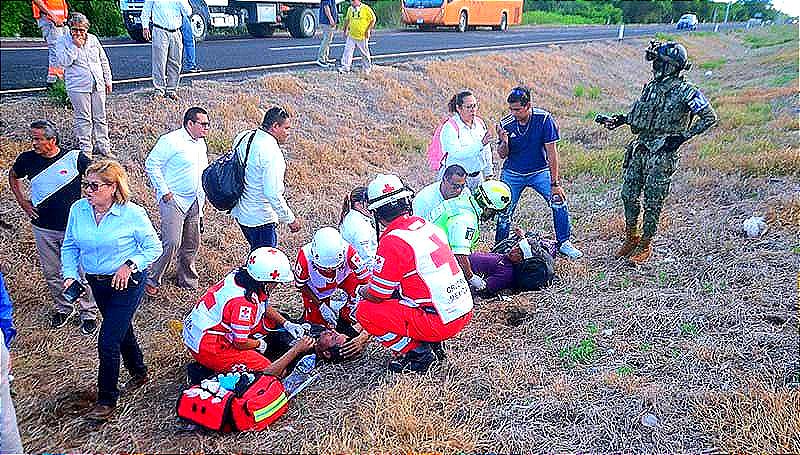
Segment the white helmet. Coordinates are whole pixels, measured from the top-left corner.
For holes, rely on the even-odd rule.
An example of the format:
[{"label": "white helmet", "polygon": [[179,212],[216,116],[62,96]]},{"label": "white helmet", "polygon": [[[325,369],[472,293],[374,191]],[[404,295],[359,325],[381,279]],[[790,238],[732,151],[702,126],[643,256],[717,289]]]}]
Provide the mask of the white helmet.
[{"label": "white helmet", "polygon": [[323,227],[314,234],[311,244],[311,262],[318,267],[330,269],[337,268],[344,263],[347,252],[348,244],[342,237],[337,229],[330,227]]},{"label": "white helmet", "polygon": [[413,197],[413,192],[403,184],[398,176],[391,174],[378,174],[369,184],[367,189],[368,209],[373,210],[385,205],[405,198],[409,198]]},{"label": "white helmet", "polygon": [[255,280],[261,282],[276,282],[287,283],[293,281],[294,277],[291,268],[290,262],[286,255],[278,249],[270,247],[261,247],[251,252],[246,263],[246,268],[249,275]]}]

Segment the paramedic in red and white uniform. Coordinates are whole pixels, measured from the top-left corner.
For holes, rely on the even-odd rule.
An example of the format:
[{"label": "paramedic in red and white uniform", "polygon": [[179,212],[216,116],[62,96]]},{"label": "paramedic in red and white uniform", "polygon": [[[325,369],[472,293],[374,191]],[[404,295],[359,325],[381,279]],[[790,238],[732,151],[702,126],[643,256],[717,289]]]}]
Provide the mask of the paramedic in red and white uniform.
[{"label": "paramedic in red and white uniform", "polygon": [[362,327],[390,349],[396,356],[389,364],[389,369],[396,372],[407,370],[425,372],[436,357],[443,357],[441,342],[456,335],[472,318],[473,302],[468,284],[448,244],[444,232],[436,226],[410,214],[412,192],[406,188],[397,176],[379,174],[368,186],[369,209],[374,213],[378,225],[384,227],[378,243],[377,253],[370,283],[361,292],[363,299],[357,304],[355,317]]},{"label": "paramedic in red and white uniform", "polygon": [[[350,326],[354,323],[350,317],[351,307],[354,306],[357,286],[366,284],[370,276],[370,271],[352,246],[343,239],[338,230],[332,227],[325,227],[318,230],[314,235],[311,242],[302,247],[298,254],[294,272],[296,285],[300,288],[303,299],[304,308],[303,319],[308,322],[325,326],[351,336],[357,335]],[[342,289],[347,295],[347,302],[338,302],[331,298],[337,289]]]},{"label": "paramedic in red and white uniform", "polygon": [[[304,336],[304,329],[300,325],[287,320],[268,303],[268,297],[278,283],[290,283],[293,278],[290,262],[284,253],[272,247],[263,247],[255,250],[250,254],[245,266],[231,272],[220,282],[210,288],[184,320],[183,339],[191,354],[200,364],[217,372],[228,372],[236,368],[243,367],[248,370],[281,376],[289,363],[313,347],[314,343],[312,338]],[[287,353],[272,363],[262,354],[267,348],[265,339],[256,339],[249,337],[263,323],[265,325],[283,328],[293,336],[300,339]]]}]

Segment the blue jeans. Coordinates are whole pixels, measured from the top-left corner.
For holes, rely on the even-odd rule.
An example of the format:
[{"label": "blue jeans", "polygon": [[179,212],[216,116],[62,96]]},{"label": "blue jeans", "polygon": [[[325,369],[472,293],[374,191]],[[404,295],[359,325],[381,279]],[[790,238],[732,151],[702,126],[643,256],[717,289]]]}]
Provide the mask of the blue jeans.
[{"label": "blue jeans", "polygon": [[565,202],[554,207],[552,203],[551,182],[551,175],[549,169],[533,173],[525,174],[519,173],[503,168],[500,180],[510,185],[512,195],[511,202],[505,211],[500,213],[498,217],[495,239],[496,243],[506,239],[509,235],[513,216],[523,190],[527,187],[532,188],[543,197],[546,202],[552,209],[557,243],[559,245],[570,238],[571,230],[568,210]]},{"label": "blue jeans", "polygon": [[261,247],[276,247],[277,241],[276,223],[269,223],[260,226],[252,227],[248,227],[240,224],[240,227],[244,235],[250,246],[250,252]]},{"label": "blue jeans", "polygon": [[143,355],[134,333],[132,319],[143,297],[147,275],[145,271],[132,274],[127,288],[121,291],[113,289],[110,278],[87,275],[87,279],[102,317],[98,341],[99,368],[98,375],[98,404],[115,405],[119,396],[118,384],[120,365],[120,357],[132,377],[146,376],[147,370],[143,360]]},{"label": "blue jeans", "polygon": [[183,16],[183,20],[181,28],[183,47],[183,70],[185,71],[193,69],[197,66],[196,61],[195,40],[190,22],[187,16]]}]

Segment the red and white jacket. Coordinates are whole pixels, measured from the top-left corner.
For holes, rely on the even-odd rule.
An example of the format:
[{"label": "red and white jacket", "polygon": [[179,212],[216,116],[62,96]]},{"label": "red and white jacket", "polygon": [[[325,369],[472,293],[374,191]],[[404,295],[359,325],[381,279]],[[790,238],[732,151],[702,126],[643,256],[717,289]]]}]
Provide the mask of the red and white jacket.
[{"label": "red and white jacket", "polygon": [[185,320],[182,334],[185,345],[196,353],[200,353],[200,346],[203,339],[206,335],[217,335],[222,336],[230,342],[246,340],[260,323],[267,308],[266,295],[260,294],[258,303],[253,303],[244,297],[245,289],[237,284],[234,279],[235,272],[231,272],[223,280],[211,287],[195,306]]},{"label": "red and white jacket", "polygon": [[302,247],[298,255],[294,270],[295,282],[298,287],[308,284],[311,291],[315,296],[321,300],[329,298],[338,287],[352,274],[359,281],[365,284],[368,280],[370,275],[370,271],[366,263],[362,261],[358,254],[352,245],[348,245],[345,262],[336,270],[335,276],[329,278],[322,275],[313,265],[310,259],[311,255],[311,244],[309,243]]},{"label": "red and white jacket", "polygon": [[448,244],[446,235],[439,227],[416,216],[401,216],[388,225],[380,239],[369,285],[369,292],[372,296],[382,300],[389,299],[396,289],[400,295],[400,303],[413,307],[431,307],[435,308],[443,323],[448,323],[470,312],[474,306],[468,284]]}]

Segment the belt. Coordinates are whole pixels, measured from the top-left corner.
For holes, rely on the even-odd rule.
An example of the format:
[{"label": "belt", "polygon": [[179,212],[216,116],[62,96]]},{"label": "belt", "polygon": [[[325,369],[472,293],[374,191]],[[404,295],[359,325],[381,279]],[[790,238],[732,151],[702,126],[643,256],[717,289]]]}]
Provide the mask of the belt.
[{"label": "belt", "polygon": [[155,27],[166,31],[172,33],[176,32],[181,29],[180,28],[176,29],[170,29],[159,25],[155,23],[152,23],[153,27]]},{"label": "belt", "polygon": [[475,171],[477,172],[469,173],[466,175],[469,177],[473,177],[473,178],[478,176],[479,174],[480,176],[481,171]]}]

